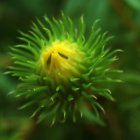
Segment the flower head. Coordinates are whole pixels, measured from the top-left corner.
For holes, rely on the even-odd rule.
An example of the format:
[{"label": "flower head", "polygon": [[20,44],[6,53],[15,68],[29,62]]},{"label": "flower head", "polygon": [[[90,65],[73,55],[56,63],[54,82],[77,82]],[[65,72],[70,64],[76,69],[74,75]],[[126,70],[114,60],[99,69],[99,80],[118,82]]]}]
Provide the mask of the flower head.
[{"label": "flower head", "polygon": [[19,38],[22,42],[22,43],[13,47],[11,53],[14,63],[10,68],[10,73],[14,76],[19,77],[21,83],[19,83],[15,91],[16,96],[26,100],[25,104],[21,108],[29,107],[30,106],[34,109],[33,112],[32,117],[37,116],[39,121],[45,118],[51,119],[50,120],[53,125],[57,121],[64,121],[71,116],[75,122],[78,115],[86,117],[88,113],[94,113],[91,115],[99,117],[98,109],[104,111],[102,107],[99,103],[98,98],[101,96],[110,100],[113,100],[110,90],[106,87],[106,83],[115,82],[119,80],[110,79],[109,75],[114,72],[120,72],[117,70],[111,70],[110,65],[117,59],[114,55],[118,50],[114,51],[110,51],[106,46],[107,42],[109,41],[110,37],[106,37],[106,33],[101,33],[100,29],[96,29],[96,25],[97,21],[95,21],[92,27],[90,35],[87,37],[85,37],[85,24],[82,16],[80,19],[78,28],[74,27],[71,19],[62,15],[61,21],[54,18],[50,20],[45,15],[44,19],[44,23],[39,20],[38,19],[36,25],[34,22],[28,34],[21,32],[21,37]]},{"label": "flower head", "polygon": [[78,44],[71,42],[67,40],[61,40],[63,41],[56,40],[46,47],[43,48],[38,63],[39,72],[43,74],[42,75],[49,77],[54,80],[51,82],[58,84],[62,82],[68,82],[69,78],[73,76],[80,76],[82,68],[79,67],[80,64],[81,66],[83,62],[81,61],[83,60],[85,56],[85,52],[79,49]]}]

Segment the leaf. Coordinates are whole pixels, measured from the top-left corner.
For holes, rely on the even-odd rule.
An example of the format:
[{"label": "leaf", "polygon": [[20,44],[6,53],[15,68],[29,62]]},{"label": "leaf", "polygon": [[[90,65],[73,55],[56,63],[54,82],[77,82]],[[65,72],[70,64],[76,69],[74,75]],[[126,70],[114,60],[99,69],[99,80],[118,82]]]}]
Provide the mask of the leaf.
[{"label": "leaf", "polygon": [[91,111],[86,107],[82,107],[81,111],[83,115],[83,117],[87,118],[86,119],[92,123],[96,123],[102,125],[102,126],[105,125],[104,121],[100,118],[98,117]]},{"label": "leaf", "polygon": [[138,0],[125,0],[127,4],[128,4],[135,9],[140,11],[140,1]]}]

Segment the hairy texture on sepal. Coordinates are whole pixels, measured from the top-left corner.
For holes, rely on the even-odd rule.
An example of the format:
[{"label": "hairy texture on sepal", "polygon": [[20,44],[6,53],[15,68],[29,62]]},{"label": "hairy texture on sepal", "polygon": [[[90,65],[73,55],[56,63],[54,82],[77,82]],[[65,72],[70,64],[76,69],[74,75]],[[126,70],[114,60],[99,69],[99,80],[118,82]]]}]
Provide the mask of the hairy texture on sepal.
[{"label": "hairy texture on sepal", "polygon": [[9,72],[12,76],[16,76],[19,78],[20,82],[14,92],[17,98],[25,99],[25,104],[18,109],[23,109],[28,107],[32,107],[33,111],[31,117],[37,117],[39,122],[45,119],[49,120],[52,126],[56,121],[65,122],[67,118],[71,118],[75,123],[79,117],[83,118],[87,118],[93,122],[101,123],[103,122],[99,119],[100,115],[100,111],[105,112],[103,108],[100,104],[100,97],[102,97],[113,101],[114,99],[111,94],[111,91],[106,87],[107,83],[120,82],[119,80],[113,79],[109,76],[113,73],[119,73],[119,70],[115,70],[111,68],[112,63],[117,60],[116,53],[121,50],[109,51],[111,50],[105,46],[112,37],[107,37],[107,33],[101,33],[101,29],[96,28],[97,21],[94,22],[89,36],[85,38],[85,34],[86,26],[82,16],[79,21],[78,28],[75,28],[71,19],[67,17],[62,14],[62,18],[58,20],[53,17],[50,21],[45,15],[44,19],[44,23],[37,19],[37,23],[33,23],[31,30],[27,33],[20,32],[21,36],[19,38],[22,43],[12,48],[10,53],[12,57],[13,61],[13,66],[9,67]]}]

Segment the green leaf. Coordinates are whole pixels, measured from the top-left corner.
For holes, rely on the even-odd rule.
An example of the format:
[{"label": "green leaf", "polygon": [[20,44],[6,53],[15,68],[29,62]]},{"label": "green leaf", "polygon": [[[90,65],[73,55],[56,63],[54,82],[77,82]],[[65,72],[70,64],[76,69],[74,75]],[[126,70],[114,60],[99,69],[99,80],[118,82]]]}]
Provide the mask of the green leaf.
[{"label": "green leaf", "polygon": [[125,0],[126,2],[127,3],[132,7],[135,9],[140,11],[140,1],[138,0]]},{"label": "green leaf", "polygon": [[102,125],[105,125],[104,121],[93,113],[93,112],[89,110],[90,109],[86,107],[82,107],[81,110],[81,111],[83,115],[83,117],[84,117],[89,121],[94,124],[95,123]]}]

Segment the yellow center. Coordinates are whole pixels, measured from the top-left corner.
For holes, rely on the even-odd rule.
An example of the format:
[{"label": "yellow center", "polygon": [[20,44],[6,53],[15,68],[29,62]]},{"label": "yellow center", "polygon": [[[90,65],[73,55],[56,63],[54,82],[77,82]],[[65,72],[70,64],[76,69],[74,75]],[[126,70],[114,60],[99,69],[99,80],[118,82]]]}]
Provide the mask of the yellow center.
[{"label": "yellow center", "polygon": [[82,64],[81,63],[84,55],[85,54],[78,49],[78,45],[76,43],[72,43],[68,41],[56,41],[51,44],[51,45],[46,47],[46,48],[42,50],[39,62],[40,71],[43,75],[44,74],[48,76],[52,76],[50,77],[57,82],[64,81],[70,77],[74,75],[78,75],[80,74],[79,71],[80,70],[78,66],[78,65]]}]

